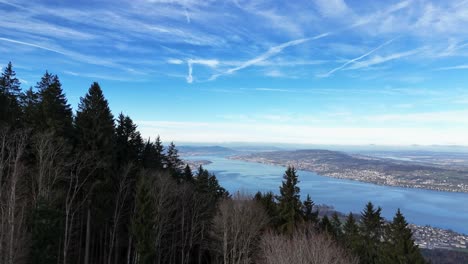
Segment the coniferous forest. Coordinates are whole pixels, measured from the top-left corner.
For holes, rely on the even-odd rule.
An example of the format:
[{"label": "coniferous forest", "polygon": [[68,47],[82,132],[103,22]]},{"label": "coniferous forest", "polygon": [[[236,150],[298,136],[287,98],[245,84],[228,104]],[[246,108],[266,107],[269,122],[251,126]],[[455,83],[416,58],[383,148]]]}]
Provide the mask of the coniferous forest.
[{"label": "coniferous forest", "polygon": [[359,216],[350,214],[344,219],[335,214],[331,216],[320,216],[310,195],[301,201],[296,170],[291,166],[285,171],[278,195],[269,192],[252,195],[241,193],[228,193],[218,182],[215,175],[201,167],[194,171],[180,159],[176,146],[172,143],[164,145],[158,135],[150,139],[142,138],[131,118],[122,113],[114,117],[98,83],[92,83],[74,113],[68,103],[58,76],[46,71],[36,85],[24,91],[10,62],[1,74],[0,85],[0,263],[61,263],[65,264],[118,263],[233,263],[243,263],[426,263],[415,243],[402,213],[398,210],[391,222],[385,222],[378,207],[369,202]]}]

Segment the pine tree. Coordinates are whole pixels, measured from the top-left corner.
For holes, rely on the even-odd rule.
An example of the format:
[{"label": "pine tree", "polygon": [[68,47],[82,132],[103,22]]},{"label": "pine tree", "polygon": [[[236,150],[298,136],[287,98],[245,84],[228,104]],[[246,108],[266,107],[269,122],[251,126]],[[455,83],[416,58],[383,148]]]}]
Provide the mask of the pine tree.
[{"label": "pine tree", "polygon": [[193,174],[191,170],[189,165],[187,164],[184,169],[183,176],[183,181],[186,182],[193,182]]},{"label": "pine tree", "polygon": [[63,92],[60,81],[57,75],[53,75],[46,72],[39,83],[37,83],[36,87],[38,91],[39,98],[38,107],[40,118],[37,123],[37,128],[41,131],[52,131],[55,135],[63,137],[71,138],[73,131],[73,124],[72,109],[68,103],[64,93]]},{"label": "pine tree", "polygon": [[142,158],[143,145],[143,141],[140,134],[137,130],[137,127],[129,116],[125,116],[121,113],[117,119],[116,136],[116,157],[117,167],[121,166],[125,164],[131,163],[136,165],[139,164]]},{"label": "pine tree", "polygon": [[329,219],[327,215],[324,215],[320,221],[319,226],[321,231],[327,233],[325,234],[333,235],[334,233],[334,228]]},{"label": "pine tree", "polygon": [[19,101],[21,93],[21,84],[18,78],[16,78],[16,73],[13,69],[12,63],[10,61],[7,66],[4,70],[0,78],[0,126],[2,123],[11,126],[18,126],[18,123],[20,116],[21,111]]},{"label": "pine tree", "polygon": [[332,216],[331,223],[331,224],[333,228],[333,236],[339,241],[340,241],[343,235],[342,226],[341,220],[340,220],[338,215],[337,212],[334,212]]},{"label": "pine tree", "polygon": [[25,93],[21,95],[20,103],[22,110],[22,122],[24,126],[24,127],[33,128],[37,127],[37,123],[41,118],[40,119],[39,102],[39,94],[32,89],[32,87],[30,87]]},{"label": "pine tree", "polygon": [[278,207],[275,201],[275,195],[270,191],[263,194],[260,191],[255,194],[254,199],[255,200],[262,205],[262,206],[269,217],[270,221],[270,225],[275,228],[279,227],[278,226]]},{"label": "pine tree", "polygon": [[142,164],[144,168],[161,170],[164,168],[163,163],[164,165],[165,156],[163,152],[164,152],[164,148],[161,141],[159,136],[157,136],[156,140],[153,144],[150,139],[148,139],[143,148],[142,157]]},{"label": "pine tree", "polygon": [[381,209],[379,206],[376,210],[371,202],[368,202],[364,210],[361,214],[362,222],[360,230],[364,243],[362,246],[360,254],[361,260],[364,263],[381,263],[382,254],[382,249],[381,240],[383,236],[383,225],[384,221],[381,215]]},{"label": "pine tree", "polygon": [[389,225],[387,233],[388,243],[388,263],[425,263],[418,246],[414,244],[414,241],[412,237],[412,231],[408,228],[408,224],[399,208],[391,224]]},{"label": "pine tree", "polygon": [[314,203],[311,198],[309,194],[308,194],[305,201],[303,203],[303,210],[304,220],[311,223],[316,224],[318,223],[318,214],[319,214],[318,210],[314,212],[313,210],[314,206]]},{"label": "pine tree", "polygon": [[346,219],[346,220],[343,227],[343,237],[344,245],[352,252],[358,253],[359,245],[361,242],[360,238],[359,227],[352,213],[350,212]]},{"label": "pine tree", "polygon": [[151,194],[152,190],[150,189],[151,184],[147,178],[143,175],[138,181],[135,202],[135,212],[131,227],[132,233],[135,239],[138,263],[147,264],[154,263],[156,255],[156,250],[153,245],[155,240],[155,232],[154,228],[155,224],[155,218],[154,214],[155,210]]},{"label": "pine tree", "polygon": [[113,148],[114,144],[114,121],[106,99],[105,99],[99,84],[95,82],[91,86],[87,94],[82,98],[78,107],[75,124],[76,124],[78,145],[79,149],[84,153],[89,153],[97,159],[105,166],[109,166],[112,159]]},{"label": "pine tree", "polygon": [[173,142],[171,142],[167,150],[166,160],[166,164],[167,168],[172,176],[176,178],[179,182],[180,180],[181,168],[183,164],[178,154],[178,150]]},{"label": "pine tree", "polygon": [[280,188],[280,194],[277,198],[279,202],[278,206],[279,208],[279,215],[281,223],[280,228],[281,231],[287,234],[291,234],[296,226],[302,219],[302,215],[301,211],[302,203],[299,194],[300,190],[298,186],[298,178],[296,174],[296,170],[290,165],[283,176],[283,180],[282,185]]}]

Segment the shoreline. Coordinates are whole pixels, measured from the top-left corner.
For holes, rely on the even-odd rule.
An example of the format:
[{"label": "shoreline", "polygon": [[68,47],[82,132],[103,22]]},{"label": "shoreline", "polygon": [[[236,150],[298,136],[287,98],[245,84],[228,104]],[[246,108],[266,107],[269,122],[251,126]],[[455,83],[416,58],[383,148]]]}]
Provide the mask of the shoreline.
[{"label": "shoreline", "polygon": [[[403,183],[398,179],[389,179],[394,181],[389,183],[388,182],[388,178],[382,178],[381,176],[382,181],[368,180],[353,176],[346,176],[339,172],[324,173],[302,166],[299,164],[292,162],[289,164],[285,164],[264,160],[255,160],[246,158],[239,156],[229,156],[231,157],[226,157],[227,159],[238,160],[246,162],[256,163],[269,165],[282,166],[284,167],[292,164],[296,169],[311,172],[316,174],[320,176],[333,178],[338,179],[342,179],[355,181],[364,183],[368,183],[383,186],[396,187],[427,190],[443,192],[460,193],[468,194],[468,189],[451,189],[450,187],[421,185],[415,184]],[[388,177],[388,175],[383,176]]]}]

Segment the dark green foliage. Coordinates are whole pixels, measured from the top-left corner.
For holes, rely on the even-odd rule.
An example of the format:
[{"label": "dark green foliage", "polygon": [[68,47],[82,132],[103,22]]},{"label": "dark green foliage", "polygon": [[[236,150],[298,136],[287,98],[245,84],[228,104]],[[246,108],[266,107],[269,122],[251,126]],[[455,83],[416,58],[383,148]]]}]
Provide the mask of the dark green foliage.
[{"label": "dark green foliage", "polygon": [[414,240],[412,238],[412,231],[408,227],[408,225],[403,215],[401,214],[400,209],[398,209],[392,223],[389,224],[388,229],[386,236],[387,240],[386,250],[388,251],[387,263],[412,263],[416,264],[425,262],[417,245],[414,244]]},{"label": "dark green foliage", "polygon": [[138,254],[138,263],[147,264],[154,263],[156,253],[156,249],[153,245],[156,238],[154,236],[155,214],[154,216],[155,208],[151,194],[151,186],[150,179],[149,179],[143,175],[139,179],[136,190],[135,207],[135,212],[131,227],[132,233],[135,238],[135,243],[136,251]]},{"label": "dark green foliage", "polygon": [[319,214],[318,210],[314,212],[314,203],[311,198],[309,194],[308,194],[305,201],[303,203],[303,210],[304,220],[313,224],[317,224],[318,222],[318,214]]},{"label": "dark green foliage", "polygon": [[18,78],[16,78],[16,73],[13,69],[12,63],[10,61],[7,66],[4,70],[0,77],[0,125],[4,124],[10,126],[18,126],[17,122],[19,119],[21,114],[21,110],[19,102],[21,91],[20,82]]},{"label": "dark green foliage", "polygon": [[319,226],[321,231],[326,233],[330,235],[333,235],[334,233],[334,228],[327,215],[324,215],[320,221]]},{"label": "dark green foliage", "polygon": [[143,148],[142,159],[142,165],[144,168],[151,169],[155,169],[162,170],[164,167],[164,162],[166,158],[164,154],[164,148],[161,141],[159,136],[157,136],[156,141],[153,143],[148,139]]},{"label": "dark green foliage", "polygon": [[112,157],[114,142],[114,123],[113,116],[109,108],[107,100],[105,99],[99,84],[95,82],[91,86],[87,94],[81,98],[77,113],[75,122],[77,133],[78,146],[81,151],[88,153],[99,159],[99,161],[109,167]]},{"label": "dark green foliage", "polygon": [[193,180],[193,174],[191,170],[189,165],[186,165],[183,172],[183,181],[188,182],[193,182],[194,178]]},{"label": "dark green foliage", "polygon": [[31,258],[29,262],[39,264],[57,263],[59,256],[58,248],[60,247],[60,237],[63,231],[62,224],[62,212],[54,207],[48,202],[40,201],[32,214],[31,233]]},{"label": "dark green foliage", "polygon": [[[39,83],[35,86],[38,90],[38,105],[36,110],[38,111],[37,115],[38,119],[36,123],[36,128],[40,131],[50,131],[59,136],[71,138],[73,132],[72,117],[72,111],[62,90],[62,86],[57,75],[50,74],[46,72]],[[33,96],[31,92],[27,92],[31,95],[28,96],[31,100]]]},{"label": "dark green foliage", "polygon": [[137,127],[129,116],[125,116],[121,113],[117,119],[116,134],[116,166],[118,167],[124,164],[128,163],[132,163],[136,165],[140,163],[142,159],[142,153],[144,146],[143,141],[140,134],[137,130]]},{"label": "dark green foliage", "polygon": [[382,260],[382,250],[381,241],[383,237],[383,225],[384,221],[381,215],[381,209],[379,206],[376,210],[371,202],[368,202],[365,207],[364,211],[361,213],[361,217],[362,221],[360,230],[363,241],[362,245],[360,249],[359,254],[362,263],[380,263]]},{"label": "dark green foliage", "polygon": [[282,185],[280,188],[280,194],[277,198],[279,202],[278,204],[279,210],[280,226],[280,230],[285,233],[290,234],[292,233],[295,227],[302,219],[302,211],[301,213],[302,203],[299,194],[300,190],[298,186],[298,178],[296,174],[296,170],[290,165],[283,176],[283,180]]},{"label": "dark green foliage", "polygon": [[333,229],[333,235],[337,240],[341,240],[342,236],[343,236],[342,225],[341,220],[340,220],[338,215],[337,212],[334,212],[332,216],[331,222],[330,222]]},{"label": "dark green foliage", "polygon": [[260,203],[263,207],[270,219],[270,225],[275,228],[277,228],[279,223],[277,222],[279,221],[278,216],[278,206],[276,202],[275,201],[275,196],[272,191],[261,194],[261,192],[257,192],[254,197],[254,199]]},{"label": "dark green foliage", "polygon": [[349,213],[344,224],[343,229],[343,240],[345,247],[351,251],[351,252],[355,252],[357,251],[359,247],[360,239],[359,227],[352,213]]},{"label": "dark green foliage", "polygon": [[29,128],[34,129],[37,127],[37,123],[41,116],[40,117],[39,104],[39,94],[32,89],[32,87],[30,87],[25,93],[21,95],[20,100],[20,104],[22,108],[22,122],[24,127],[28,127]]},{"label": "dark green foliage", "polygon": [[195,190],[200,193],[206,194],[210,199],[215,199],[212,201],[216,201],[221,198],[229,196],[229,194],[224,188],[220,186],[218,181],[215,175],[210,173],[201,166],[200,166],[198,170],[196,175],[195,186]]},{"label": "dark green foliage", "polygon": [[165,161],[166,168],[167,168],[172,176],[179,181],[181,181],[182,173],[182,168],[183,164],[179,156],[178,151],[174,143],[172,142],[171,142],[167,150]]}]

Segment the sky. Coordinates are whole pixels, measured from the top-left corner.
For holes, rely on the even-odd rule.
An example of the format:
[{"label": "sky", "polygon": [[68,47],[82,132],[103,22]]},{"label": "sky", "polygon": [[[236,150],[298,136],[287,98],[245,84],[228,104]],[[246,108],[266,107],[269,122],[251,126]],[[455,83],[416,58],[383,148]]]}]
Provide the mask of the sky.
[{"label": "sky", "polygon": [[0,65],[4,67],[11,60],[24,89],[34,87],[46,70],[59,76],[70,104],[76,110],[80,97],[85,95],[92,81],[99,82],[114,114],[125,113],[136,122],[143,136],[154,138],[159,134],[164,141],[187,142],[246,142],[357,145],[468,145],[468,1],[437,1],[301,0],[293,1],[233,0],[219,1],[205,0],[59,1],[0,0]]}]

